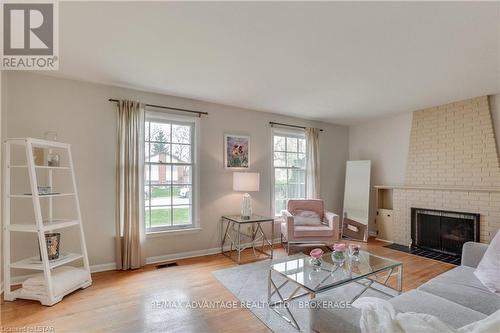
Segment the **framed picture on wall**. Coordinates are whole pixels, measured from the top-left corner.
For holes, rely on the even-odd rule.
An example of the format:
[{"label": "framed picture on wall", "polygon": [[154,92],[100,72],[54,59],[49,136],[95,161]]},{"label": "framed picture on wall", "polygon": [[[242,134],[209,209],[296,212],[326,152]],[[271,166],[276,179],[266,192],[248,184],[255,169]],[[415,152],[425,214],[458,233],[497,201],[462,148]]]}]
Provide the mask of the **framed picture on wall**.
[{"label": "framed picture on wall", "polygon": [[224,167],[227,169],[248,169],[250,166],[250,136],[239,135],[229,134],[224,134]]}]

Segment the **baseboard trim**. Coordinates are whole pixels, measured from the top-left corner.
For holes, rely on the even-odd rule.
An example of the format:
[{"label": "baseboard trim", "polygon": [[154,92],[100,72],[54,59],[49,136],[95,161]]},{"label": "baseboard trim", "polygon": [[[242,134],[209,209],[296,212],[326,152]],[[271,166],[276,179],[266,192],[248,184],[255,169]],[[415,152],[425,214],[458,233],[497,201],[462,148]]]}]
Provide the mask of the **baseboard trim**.
[{"label": "baseboard trim", "polygon": [[[146,258],[146,264],[154,264],[162,262],[179,260],[217,254],[221,252],[220,246],[215,248],[206,249],[200,250],[183,252],[179,253],[163,255],[158,256],[154,256]],[[280,244],[282,240],[278,239],[274,239],[272,244]],[[231,247],[225,246],[223,251],[229,251]],[[251,243],[245,243],[244,246],[250,246]]]},{"label": "baseboard trim", "polygon": [[115,264],[117,263],[104,263],[106,264],[101,264],[93,265],[90,267],[91,273],[95,273],[107,271],[116,270],[117,265]]},{"label": "baseboard trim", "polygon": [[391,241],[379,238],[375,238],[376,240],[388,243],[394,243]]},{"label": "baseboard trim", "polygon": [[154,264],[162,262],[179,260],[184,259],[199,257],[220,253],[220,247],[218,248],[206,249],[202,250],[190,251],[172,254],[162,255],[158,256],[154,256],[146,258],[146,264]]},{"label": "baseboard trim", "polygon": [[[205,256],[212,255],[220,253],[220,247],[214,248],[199,250],[176,253],[150,257],[146,258],[146,264],[154,264],[168,261],[172,261]],[[90,269],[92,273],[96,273],[100,272],[116,270],[116,263],[105,263],[103,264],[91,265]],[[33,273],[28,275],[23,275],[17,276],[12,278],[12,285],[20,284],[26,279],[34,275]],[[282,240],[278,239],[274,239],[273,244],[280,244]],[[3,292],[3,280],[0,284],[0,294],[4,293]],[[231,247],[228,246],[224,247],[224,251],[228,251]],[[250,246],[250,243],[245,243],[244,246]]]}]

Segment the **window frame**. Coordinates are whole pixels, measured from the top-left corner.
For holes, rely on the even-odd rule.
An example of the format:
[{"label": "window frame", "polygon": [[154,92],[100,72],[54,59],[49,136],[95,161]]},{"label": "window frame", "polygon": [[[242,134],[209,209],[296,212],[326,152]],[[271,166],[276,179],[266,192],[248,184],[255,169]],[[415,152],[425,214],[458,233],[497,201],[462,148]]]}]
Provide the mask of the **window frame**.
[{"label": "window frame", "polygon": [[[281,169],[292,170],[295,168],[289,167],[275,167],[274,162],[274,156],[275,152],[274,143],[274,136],[294,137],[306,140],[305,130],[297,129],[291,129],[277,128],[273,127],[271,131],[271,196],[271,205],[272,213],[276,217],[281,217],[281,214],[276,215],[275,181],[275,168]],[[306,164],[304,164],[304,168],[296,168],[304,171],[304,198],[297,198],[300,199],[305,199],[307,194],[306,195],[307,185]],[[307,141],[305,143],[304,155],[307,162]],[[288,152],[285,145],[285,153]],[[288,201],[290,198],[285,199]],[[288,184],[288,178],[286,183]],[[298,154],[298,147],[297,152]],[[286,154],[285,157],[286,160]]]},{"label": "window frame", "polygon": [[[143,188],[150,187],[152,182],[146,183],[146,168],[152,165],[185,165],[191,167],[191,209],[191,223],[184,225],[175,225],[155,227],[148,227],[146,219],[146,208],[151,209],[151,204],[147,205],[144,197],[142,206],[143,214],[143,222],[145,234],[149,236],[163,233],[167,234],[192,230],[200,229],[199,222],[199,169],[198,165],[199,147],[199,118],[178,115],[162,112],[146,111],[145,118],[145,131],[146,129],[146,122],[151,122],[177,125],[191,126],[191,136],[189,145],[191,148],[191,163],[172,163],[172,161],[165,163],[152,163],[147,161],[146,143],[152,142],[150,137],[148,141],[144,140],[143,183]],[[173,209],[174,205],[170,204],[163,207],[172,208],[171,219],[173,216]],[[174,188],[172,179],[169,184],[163,185]],[[151,178],[151,169],[148,170]]]}]

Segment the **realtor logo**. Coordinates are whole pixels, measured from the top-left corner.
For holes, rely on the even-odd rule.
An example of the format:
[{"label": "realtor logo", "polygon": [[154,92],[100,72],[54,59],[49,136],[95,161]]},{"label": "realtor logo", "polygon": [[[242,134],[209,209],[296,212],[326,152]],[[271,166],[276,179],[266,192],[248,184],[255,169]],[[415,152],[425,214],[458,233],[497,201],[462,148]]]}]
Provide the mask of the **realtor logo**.
[{"label": "realtor logo", "polygon": [[30,3],[18,1],[6,1],[2,3],[3,32],[2,35],[3,39],[2,44],[3,49],[1,66],[5,70],[58,70],[57,19],[58,10],[56,1],[44,1]]}]

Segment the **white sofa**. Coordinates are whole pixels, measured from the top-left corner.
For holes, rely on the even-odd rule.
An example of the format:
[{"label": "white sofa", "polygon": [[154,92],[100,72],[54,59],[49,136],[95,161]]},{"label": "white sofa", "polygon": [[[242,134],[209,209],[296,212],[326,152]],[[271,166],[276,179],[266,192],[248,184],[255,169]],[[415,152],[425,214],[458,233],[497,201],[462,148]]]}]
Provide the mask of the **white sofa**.
[{"label": "white sofa", "polygon": [[[389,300],[398,312],[413,312],[431,314],[455,328],[459,328],[470,323],[483,319],[500,309],[500,296],[489,291],[476,277],[473,273],[485,252],[487,248],[486,244],[467,242],[463,248],[461,265],[432,279],[418,288],[404,293]],[[320,304],[326,300],[334,301],[331,296],[320,296],[313,301],[318,302],[318,306],[312,306],[310,312],[311,329],[316,332],[326,333],[361,332],[359,325],[361,311],[353,307],[345,309],[331,308],[321,308]]]}]

